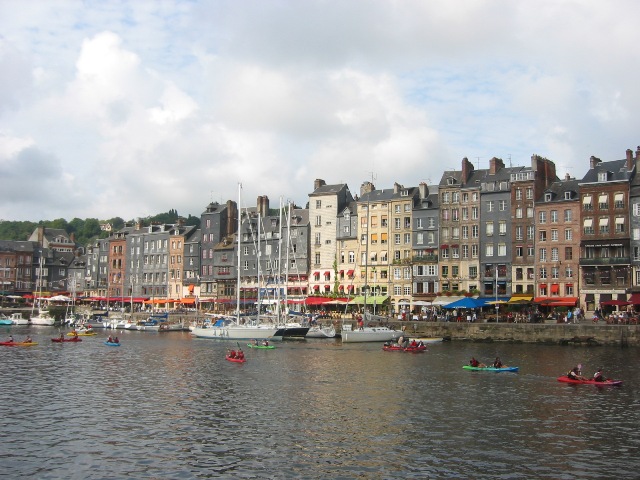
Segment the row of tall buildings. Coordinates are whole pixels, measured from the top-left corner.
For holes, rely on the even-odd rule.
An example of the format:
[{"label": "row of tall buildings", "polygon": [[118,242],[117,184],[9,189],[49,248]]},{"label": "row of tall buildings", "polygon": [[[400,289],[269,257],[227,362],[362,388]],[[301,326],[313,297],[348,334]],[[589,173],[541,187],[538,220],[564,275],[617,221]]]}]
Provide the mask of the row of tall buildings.
[{"label": "row of tall buildings", "polygon": [[404,186],[396,183],[389,189],[378,189],[370,182],[363,182],[357,195],[353,195],[346,184],[330,184],[316,179],[305,208],[280,203],[275,209],[266,196],[258,197],[255,207],[243,208],[234,201],[209,204],[200,216],[200,227],[178,224],[130,225],[84,247],[78,247],[64,231],[38,228],[26,242],[0,241],[0,277],[3,293],[65,292],[78,296],[160,300],[176,304],[207,302],[217,305],[234,304],[238,285],[242,300],[253,303],[259,296],[267,303],[283,297],[298,301],[318,297],[362,297],[392,312],[431,302],[439,295],[473,295],[516,299],[552,306],[579,306],[592,311],[603,301],[640,303],[640,175],[640,147],[619,160],[605,161],[591,156],[586,174],[580,180],[569,175],[558,179],[554,162],[533,154],[530,166],[506,166],[501,159],[492,158],[487,169],[478,169],[465,157],[459,170],[444,171],[438,185]]}]

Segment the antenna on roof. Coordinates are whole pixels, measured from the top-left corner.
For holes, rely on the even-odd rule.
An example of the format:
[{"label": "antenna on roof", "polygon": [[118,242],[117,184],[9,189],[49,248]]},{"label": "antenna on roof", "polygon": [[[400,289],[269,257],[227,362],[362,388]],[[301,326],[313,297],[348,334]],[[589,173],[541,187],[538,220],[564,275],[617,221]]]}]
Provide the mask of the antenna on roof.
[{"label": "antenna on roof", "polygon": [[509,166],[511,169],[512,165],[511,154],[508,155],[509,162]]},{"label": "antenna on roof", "polygon": [[370,174],[371,178],[371,183],[372,183],[377,179],[377,175],[372,171],[369,171],[371,172],[367,172]]},{"label": "antenna on roof", "polygon": [[480,159],[483,158],[478,156],[476,157],[477,161],[477,168],[479,171],[480,167]]}]

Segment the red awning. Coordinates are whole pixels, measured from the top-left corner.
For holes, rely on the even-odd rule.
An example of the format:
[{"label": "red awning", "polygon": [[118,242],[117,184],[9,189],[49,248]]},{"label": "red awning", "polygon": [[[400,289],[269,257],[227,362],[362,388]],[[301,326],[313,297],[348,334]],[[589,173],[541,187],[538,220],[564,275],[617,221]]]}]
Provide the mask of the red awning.
[{"label": "red awning", "polygon": [[314,272],[313,275],[314,276],[318,277],[320,274],[320,272]]},{"label": "red awning", "polygon": [[348,270],[347,273],[348,276],[352,276],[354,274],[354,270]]},{"label": "red awning", "polygon": [[634,305],[639,305],[640,303],[640,293],[632,293],[630,299],[629,297],[629,302]]},{"label": "red awning", "polygon": [[579,299],[578,297],[548,297],[543,296],[534,298],[534,302],[543,306],[548,306],[552,307],[561,306],[568,306],[566,307],[576,306]]},{"label": "red awning", "polygon": [[180,303],[185,304],[183,305],[195,304],[195,298],[184,298],[182,299],[181,299]]},{"label": "red awning", "polygon": [[559,293],[559,285],[557,284],[552,284],[551,287],[551,293]]},{"label": "red awning", "polygon": [[331,287],[329,286],[331,285],[325,285],[324,287],[325,291],[329,291]]},{"label": "red awning", "polygon": [[350,291],[354,289],[354,286],[352,285],[348,285],[347,287],[347,291],[348,290]]},{"label": "red awning", "polygon": [[316,292],[317,291],[320,289],[319,285],[314,285],[313,288]]},{"label": "red awning", "polygon": [[325,271],[324,274],[325,276],[329,276],[331,275],[331,271]]},{"label": "red awning", "polygon": [[342,285],[340,285],[339,288],[340,291],[344,291],[344,286]]},{"label": "red awning", "polygon": [[332,300],[331,298],[323,297],[307,297],[305,301],[306,306],[307,305],[320,305],[328,302]]},{"label": "red awning", "polygon": [[340,274],[342,275],[344,272],[344,270],[340,270],[339,273]]}]

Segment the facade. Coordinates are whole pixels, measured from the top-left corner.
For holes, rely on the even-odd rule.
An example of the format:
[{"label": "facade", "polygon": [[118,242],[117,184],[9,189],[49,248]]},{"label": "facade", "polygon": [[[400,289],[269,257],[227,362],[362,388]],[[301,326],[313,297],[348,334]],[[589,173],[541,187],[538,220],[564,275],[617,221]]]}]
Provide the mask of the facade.
[{"label": "facade", "polygon": [[626,159],[635,161],[635,174],[630,186],[629,212],[630,214],[630,247],[632,276],[630,290],[631,296],[634,300],[634,305],[636,301],[640,301],[640,175],[637,174],[640,167],[640,145],[635,152],[635,159],[633,159],[633,151],[629,149],[626,152]]},{"label": "facade", "polygon": [[355,274],[358,269],[357,254],[359,252],[358,233],[358,218],[357,201],[352,201],[338,214],[336,228],[336,237],[338,253],[337,258],[337,292],[339,296],[350,296],[354,295],[355,289],[354,282]]},{"label": "facade", "polygon": [[[567,176],[563,180],[552,183],[536,201],[536,215],[538,219],[535,263],[536,279],[535,293],[537,302],[550,306],[576,306],[579,283],[579,259],[581,230],[580,219],[580,202],[578,181]],[[527,266],[527,276],[530,267]]]},{"label": "facade", "polygon": [[603,302],[614,300],[626,300],[631,280],[630,222],[629,207],[630,184],[635,172],[635,162],[632,156],[628,154],[626,159],[606,162],[592,156],[590,160],[590,169],[579,183],[579,189],[581,200],[581,214],[582,236],[580,246],[580,266],[581,272],[580,301],[587,309],[598,306]]},{"label": "facade", "polygon": [[126,260],[127,242],[126,238],[128,231],[124,229],[117,232],[113,236],[109,238],[109,250],[110,252],[108,264],[108,273],[107,296],[112,299],[121,299],[126,293]]},{"label": "facade", "polygon": [[[536,216],[534,212],[536,208],[536,201],[541,198],[544,190],[557,180],[555,164],[549,160],[534,154],[531,158],[531,167],[519,169],[511,172],[511,232],[512,246],[511,255],[513,260],[511,271],[512,293],[525,296],[529,300],[536,295],[536,279],[535,275],[536,253]],[[547,193],[555,201],[559,201],[556,191],[552,190]],[[563,197],[564,191],[559,195]]]},{"label": "facade", "polygon": [[[230,278],[227,274],[219,274],[214,259],[214,249],[222,242],[224,238],[236,232],[239,206],[229,199],[225,205],[221,205],[216,202],[210,203],[201,215],[200,274],[200,297],[204,298],[217,299],[220,290],[227,290],[236,287],[228,285]],[[229,265],[222,264],[223,268]]]},{"label": "facade", "polygon": [[309,288],[311,294],[330,294],[336,279],[336,267],[338,254],[336,220],[338,215],[354,200],[346,184],[327,185],[321,178],[314,181],[314,191],[309,194],[309,198],[310,256],[310,267]]},{"label": "facade", "polygon": [[18,295],[29,294],[33,292],[33,261],[36,244],[30,241],[14,241],[0,240],[0,290],[6,295]]},{"label": "facade", "polygon": [[433,301],[439,289],[438,257],[439,235],[439,201],[438,186],[430,187],[422,182],[418,187],[419,193],[414,205],[412,215],[412,222],[413,226],[412,237],[413,256],[412,260],[413,276],[412,295],[410,304],[412,305],[416,302],[426,302]]}]

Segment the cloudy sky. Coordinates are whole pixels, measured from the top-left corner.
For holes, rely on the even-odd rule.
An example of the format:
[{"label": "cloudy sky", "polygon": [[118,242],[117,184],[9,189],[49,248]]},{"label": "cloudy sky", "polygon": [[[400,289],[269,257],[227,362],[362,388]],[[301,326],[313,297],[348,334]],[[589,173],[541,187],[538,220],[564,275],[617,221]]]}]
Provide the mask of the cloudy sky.
[{"label": "cloudy sky", "polygon": [[182,215],[199,215],[210,201],[237,200],[239,182],[243,183],[243,206],[254,206],[258,195],[267,195],[274,207],[281,196],[304,207],[317,177],[330,184],[346,182],[355,195],[364,181],[373,179],[377,188],[438,182],[444,169],[459,169],[464,156],[483,169],[494,155],[513,165],[529,165],[533,153],[555,160],[560,175],[584,176],[592,154],[606,160],[623,159],[626,149],[640,145],[640,51],[640,4],[637,0],[433,1],[321,0],[210,0],[126,1],[0,0],[0,220],[24,220],[121,217],[126,220],[176,209]]}]

